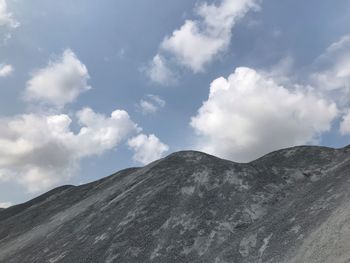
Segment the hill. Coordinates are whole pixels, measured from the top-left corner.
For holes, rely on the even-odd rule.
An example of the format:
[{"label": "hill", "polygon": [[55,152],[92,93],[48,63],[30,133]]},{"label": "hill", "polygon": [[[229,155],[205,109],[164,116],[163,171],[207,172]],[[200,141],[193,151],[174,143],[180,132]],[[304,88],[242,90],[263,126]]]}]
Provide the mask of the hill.
[{"label": "hill", "polygon": [[55,189],[26,203],[0,210],[0,262],[8,263],[29,262],[42,263],[111,262],[207,263],[259,262],[344,262],[350,259],[350,191],[350,148],[335,149],[323,147],[301,146],[276,151],[249,163],[235,163],[199,152],[189,151],[177,152],[141,168],[130,168],[95,182],[80,186],[63,186]]}]

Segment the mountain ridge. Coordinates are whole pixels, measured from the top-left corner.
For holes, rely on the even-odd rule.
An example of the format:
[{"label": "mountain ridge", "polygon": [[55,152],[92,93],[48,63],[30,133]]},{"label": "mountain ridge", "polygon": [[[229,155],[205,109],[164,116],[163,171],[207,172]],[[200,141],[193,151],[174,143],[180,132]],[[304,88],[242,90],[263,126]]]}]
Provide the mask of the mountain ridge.
[{"label": "mountain ridge", "polygon": [[[348,198],[347,189],[349,177],[347,173],[350,169],[350,148],[346,147],[337,149],[313,146],[298,146],[275,151],[248,163],[236,163],[203,153],[192,151],[177,152],[143,167],[126,169],[94,182],[79,186],[61,186],[28,202],[0,211],[0,262],[184,262],[321,262],[308,255],[312,249],[305,251],[305,244],[322,241],[318,240],[311,242],[310,237],[322,229],[323,224],[334,217],[337,209],[345,205]],[[315,249],[316,254],[321,252]]]}]

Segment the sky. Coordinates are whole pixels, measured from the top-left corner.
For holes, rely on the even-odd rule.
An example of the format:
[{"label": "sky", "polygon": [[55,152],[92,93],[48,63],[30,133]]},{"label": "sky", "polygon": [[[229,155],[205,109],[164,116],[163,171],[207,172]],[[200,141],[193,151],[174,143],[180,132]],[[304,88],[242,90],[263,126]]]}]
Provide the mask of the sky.
[{"label": "sky", "polygon": [[184,150],[198,150],[237,162],[249,162],[273,150],[298,145],[320,145],[339,148],[349,144],[350,126],[350,2],[346,0],[331,1],[271,0],[187,0],[178,1],[164,0],[78,0],[74,1],[62,0],[0,0],[0,207],[5,207],[26,201],[55,187],[66,184],[79,185],[99,179],[127,167],[142,166],[173,152]]}]

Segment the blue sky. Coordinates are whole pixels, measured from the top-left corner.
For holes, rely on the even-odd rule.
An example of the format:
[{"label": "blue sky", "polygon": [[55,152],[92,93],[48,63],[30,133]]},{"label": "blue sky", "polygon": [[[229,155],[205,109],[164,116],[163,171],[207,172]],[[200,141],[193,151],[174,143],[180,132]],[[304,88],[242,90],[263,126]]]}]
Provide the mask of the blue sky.
[{"label": "blue sky", "polygon": [[173,1],[167,0],[85,1],[0,0],[0,147],[0,207],[24,201],[61,184],[79,184],[98,179],[126,167],[143,165],[172,152],[185,149],[201,150],[235,161],[249,161],[274,149],[301,144],[312,144],[340,147],[348,144],[350,131],[349,97],[350,81],[350,3],[346,0],[333,1],[267,0],[199,0]]}]

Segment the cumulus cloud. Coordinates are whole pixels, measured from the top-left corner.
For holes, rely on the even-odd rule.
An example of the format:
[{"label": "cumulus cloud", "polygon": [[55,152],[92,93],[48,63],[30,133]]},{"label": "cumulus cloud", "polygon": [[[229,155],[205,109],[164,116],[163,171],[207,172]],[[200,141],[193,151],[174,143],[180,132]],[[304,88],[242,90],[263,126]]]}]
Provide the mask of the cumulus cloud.
[{"label": "cumulus cloud", "polygon": [[143,134],[139,134],[139,135],[128,140],[128,144],[131,149],[134,150],[135,153],[133,157],[134,161],[144,164],[147,164],[162,157],[169,149],[169,147],[165,144],[160,141],[154,134],[152,134],[148,136]]},{"label": "cumulus cloud", "polygon": [[147,67],[146,72],[148,76],[153,82],[166,86],[173,85],[177,83],[177,78],[176,74],[172,72],[172,71],[167,64],[169,64],[168,63],[164,57],[158,54],[157,54],[149,64],[148,69]]},{"label": "cumulus cloud", "polygon": [[7,3],[6,0],[0,0],[0,26],[7,26],[11,28],[17,28],[20,24],[19,22],[14,19],[13,14],[8,11]]},{"label": "cumulus cloud", "polygon": [[253,0],[223,0],[219,5],[204,3],[198,6],[195,11],[199,18],[198,20],[187,20],[181,28],[177,30],[175,30],[171,36],[165,38],[161,45],[162,49],[171,53],[177,58],[180,63],[189,68],[194,72],[202,71],[204,66],[211,61],[219,53],[227,49],[232,36],[231,32],[237,20],[245,15],[249,10],[257,8],[257,1]]},{"label": "cumulus cloud", "polygon": [[156,95],[150,94],[148,94],[145,98],[141,99],[138,105],[138,107],[144,115],[145,114],[151,114],[155,113],[159,110],[164,107],[166,103],[163,99]]},{"label": "cumulus cloud", "polygon": [[203,103],[198,112],[191,120],[191,125],[199,136],[198,147],[202,150],[219,156],[237,161],[248,161],[256,158],[270,151],[289,146],[311,142],[317,140],[317,136],[321,133],[329,130],[332,122],[338,114],[337,106],[318,96],[311,88],[303,87],[285,87],[279,84],[272,78],[249,68],[238,68],[227,79],[222,77],[212,81],[208,100]]},{"label": "cumulus cloud", "polygon": [[0,202],[0,208],[7,208],[13,205],[11,204],[13,203],[8,202]]},{"label": "cumulus cloud", "polygon": [[[117,147],[142,130],[138,125],[131,120],[127,112],[123,110],[114,110],[109,117],[96,112],[90,108],[85,108],[69,115],[63,112],[65,104],[72,102],[83,92],[91,88],[87,84],[89,77],[87,68],[69,48],[57,60],[49,62],[48,66],[35,72],[26,85],[25,98],[28,102],[37,101],[45,104],[46,113],[38,106],[39,112],[27,113],[9,117],[0,117],[0,182],[10,182],[22,185],[29,193],[36,193],[69,181],[79,170],[81,160],[88,157],[102,154]],[[134,159],[144,163],[162,155],[169,148],[164,144],[154,135],[146,136],[142,135],[129,140],[130,148],[135,151]],[[165,103],[159,96],[149,94],[141,101],[140,106],[146,113],[152,113],[163,107]],[[9,64],[0,68],[0,77],[10,74],[13,69]]]},{"label": "cumulus cloud", "polygon": [[80,128],[75,134],[71,127],[72,120],[67,114],[53,115],[25,114],[8,119],[4,118],[0,119],[0,143],[2,147],[0,149],[0,181],[13,181],[22,185],[30,192],[36,192],[41,191],[65,181],[72,177],[76,172],[79,166],[79,161],[83,158],[95,155],[99,155],[118,146],[120,142],[135,132],[140,131],[135,123],[131,121],[127,112],[120,110],[116,110],[108,117],[95,112],[91,108],[86,108],[76,113],[77,124]]},{"label": "cumulus cloud", "polygon": [[8,76],[11,75],[14,70],[13,66],[8,64],[0,64],[0,78],[3,78]]},{"label": "cumulus cloud", "polygon": [[62,107],[68,103],[73,102],[81,93],[90,89],[91,88],[87,83],[89,76],[87,68],[77,57],[72,50],[68,49],[63,52],[61,57],[55,61],[50,61],[46,67],[36,71],[26,85],[25,98],[29,101],[37,101]]},{"label": "cumulus cloud", "polygon": [[[161,44],[159,52],[154,58],[150,68],[150,72],[157,72],[158,74],[150,74],[151,79],[161,83],[165,82],[161,76],[170,75],[168,67],[164,70],[165,61],[161,54],[166,53],[175,59],[177,63],[191,70],[195,73],[203,71],[205,66],[211,62],[218,55],[228,49],[232,35],[232,31],[237,21],[241,18],[250,10],[257,10],[259,7],[258,0],[222,0],[218,3],[209,4],[205,2],[197,6],[194,11],[198,18],[197,20],[186,20],[184,24],[178,29],[173,32],[171,36],[167,36]],[[166,74],[159,74],[165,70]]]}]

